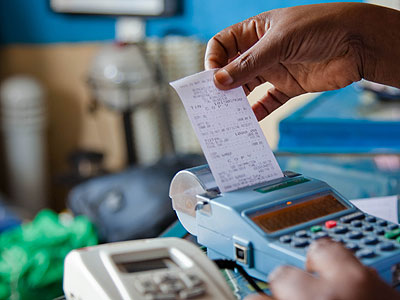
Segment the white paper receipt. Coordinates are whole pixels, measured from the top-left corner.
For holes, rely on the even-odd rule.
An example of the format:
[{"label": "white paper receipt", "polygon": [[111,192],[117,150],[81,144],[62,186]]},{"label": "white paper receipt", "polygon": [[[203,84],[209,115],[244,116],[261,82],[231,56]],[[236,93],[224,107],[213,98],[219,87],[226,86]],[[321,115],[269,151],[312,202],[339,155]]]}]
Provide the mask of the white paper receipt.
[{"label": "white paper receipt", "polygon": [[207,70],[170,83],[177,92],[183,103],[185,108],[217,184],[221,192],[227,192],[282,177],[283,174],[251,109],[250,105],[242,88],[223,91],[216,88],[213,81],[214,70]]}]

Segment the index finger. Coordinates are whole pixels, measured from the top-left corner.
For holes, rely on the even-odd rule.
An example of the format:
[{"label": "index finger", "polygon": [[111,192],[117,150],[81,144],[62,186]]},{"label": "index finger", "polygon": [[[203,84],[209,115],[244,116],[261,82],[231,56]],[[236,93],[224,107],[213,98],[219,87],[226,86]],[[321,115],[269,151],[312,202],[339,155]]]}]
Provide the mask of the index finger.
[{"label": "index finger", "polygon": [[[311,245],[307,255],[306,267],[308,271],[318,273],[321,278],[323,278],[334,281],[339,278],[343,278],[348,276],[352,276],[356,273],[358,274],[361,266],[363,266],[359,260],[353,255],[351,251],[343,247],[340,243],[327,239],[322,239],[315,242]],[[343,270],[345,267],[346,271]]]},{"label": "index finger", "polygon": [[229,61],[229,60],[246,51],[258,41],[264,33],[265,29],[262,23],[264,23],[261,18],[254,17],[233,25],[223,30],[210,39],[207,45],[205,56],[205,68],[207,69],[220,68],[226,65]]},{"label": "index finger", "polygon": [[228,51],[227,49],[221,41],[215,36],[207,43],[207,45],[205,55],[205,63],[204,61],[205,69],[207,70],[209,69],[220,68],[224,66],[228,60]]}]

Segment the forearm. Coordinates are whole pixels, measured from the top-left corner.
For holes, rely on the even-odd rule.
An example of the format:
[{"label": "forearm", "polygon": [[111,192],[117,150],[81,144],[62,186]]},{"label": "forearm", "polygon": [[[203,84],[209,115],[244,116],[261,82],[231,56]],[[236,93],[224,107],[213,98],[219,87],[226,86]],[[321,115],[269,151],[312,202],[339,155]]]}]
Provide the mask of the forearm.
[{"label": "forearm", "polygon": [[361,63],[362,67],[361,73],[363,78],[372,81],[400,88],[400,11],[373,5],[362,4],[362,8],[349,20],[353,23],[353,27],[361,33],[362,39]]}]

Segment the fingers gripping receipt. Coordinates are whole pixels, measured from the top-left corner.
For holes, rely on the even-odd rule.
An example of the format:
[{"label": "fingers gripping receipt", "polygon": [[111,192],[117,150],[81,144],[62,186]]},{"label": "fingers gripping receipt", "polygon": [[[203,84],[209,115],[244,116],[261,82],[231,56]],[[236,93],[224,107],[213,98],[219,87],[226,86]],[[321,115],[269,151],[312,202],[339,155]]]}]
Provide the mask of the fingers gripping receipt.
[{"label": "fingers gripping receipt", "polygon": [[226,91],[216,88],[213,81],[214,70],[207,70],[170,83],[181,99],[199,141],[212,173],[221,192],[228,192],[283,177],[283,174],[256,119],[245,94],[241,87]]}]

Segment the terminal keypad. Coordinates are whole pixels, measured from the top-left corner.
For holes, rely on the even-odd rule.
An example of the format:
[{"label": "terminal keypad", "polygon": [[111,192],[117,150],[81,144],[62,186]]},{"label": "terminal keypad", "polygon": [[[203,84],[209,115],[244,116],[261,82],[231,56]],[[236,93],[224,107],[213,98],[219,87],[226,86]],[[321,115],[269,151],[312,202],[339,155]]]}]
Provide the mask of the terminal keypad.
[{"label": "terminal keypad", "polygon": [[195,274],[175,273],[167,274],[163,273],[161,274],[153,274],[153,276],[147,276],[145,275],[134,282],[136,289],[143,294],[143,299],[154,300],[190,299],[195,298],[205,293],[206,289],[205,284],[202,279]]},{"label": "terminal keypad", "polygon": [[371,259],[385,254],[400,248],[400,227],[396,224],[360,212],[356,212],[342,217],[337,220],[329,220],[323,223],[314,225],[307,230],[300,230],[296,231],[291,234],[287,234],[280,237],[279,241],[283,244],[299,251],[306,251],[313,240],[326,237],[329,237],[336,241],[343,243],[343,245],[355,253],[355,255],[361,259]]}]

